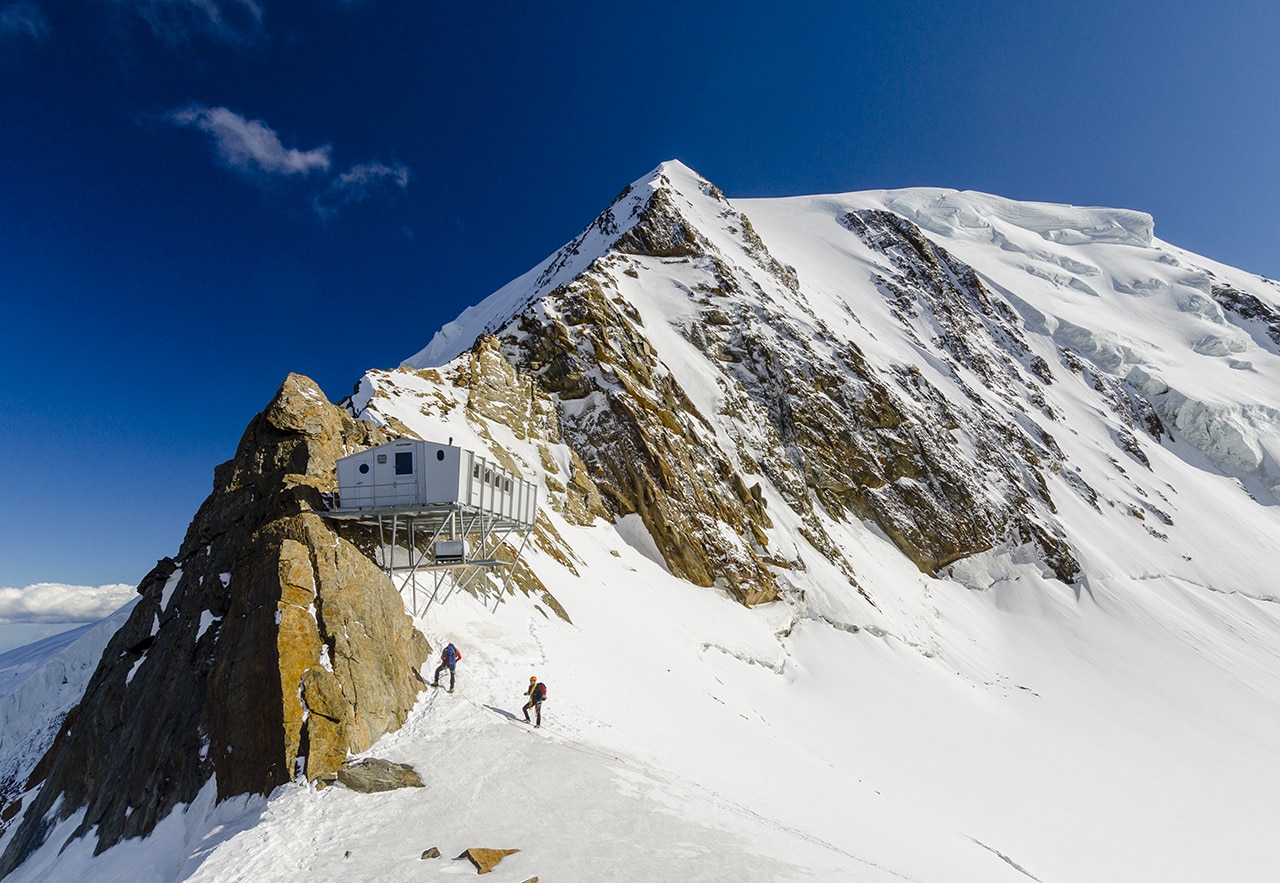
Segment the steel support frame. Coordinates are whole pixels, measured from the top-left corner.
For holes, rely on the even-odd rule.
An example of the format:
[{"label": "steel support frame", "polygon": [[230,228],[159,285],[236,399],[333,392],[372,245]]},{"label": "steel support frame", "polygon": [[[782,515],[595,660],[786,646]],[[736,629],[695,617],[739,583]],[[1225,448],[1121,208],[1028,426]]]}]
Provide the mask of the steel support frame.
[{"label": "steel support frame", "polygon": [[[407,570],[408,574],[397,588],[402,597],[406,584],[411,587],[410,607],[414,616],[424,615],[436,602],[445,603],[457,589],[466,589],[491,567],[505,567],[507,571],[498,590],[494,606],[495,611],[507,589],[533,526],[522,529],[517,523],[499,527],[497,513],[492,511],[493,499],[486,508],[482,498],[480,507],[453,507],[436,527],[423,550],[417,548],[417,524],[422,518],[409,513],[390,513],[390,543],[387,542],[387,514],[378,513],[378,523],[382,566],[395,585],[396,570]],[[417,574],[446,528],[450,538],[476,536],[476,545],[471,557],[487,564],[466,563],[435,569],[432,592],[424,608],[419,612],[417,597]],[[518,532],[522,537],[512,562],[497,562],[494,557],[511,535]],[[401,521],[408,534],[407,567],[397,568],[395,560]],[[438,595],[446,580],[452,583],[442,599]]]}]

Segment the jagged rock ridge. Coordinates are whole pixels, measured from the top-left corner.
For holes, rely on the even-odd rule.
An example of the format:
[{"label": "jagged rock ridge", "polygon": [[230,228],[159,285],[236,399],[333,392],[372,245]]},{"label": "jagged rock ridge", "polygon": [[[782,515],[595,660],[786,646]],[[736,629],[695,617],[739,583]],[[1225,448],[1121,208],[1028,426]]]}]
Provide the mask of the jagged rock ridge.
[{"label": "jagged rock ridge", "polygon": [[234,459],[216,468],[213,491],[191,523],[177,559],[163,559],[139,586],[140,603],[110,642],[79,706],[68,715],[56,740],[31,779],[43,783],[0,862],[0,875],[9,872],[40,843],[53,823],[84,810],[76,836],[96,831],[98,852],[125,838],[145,836],[167,814],[190,801],[214,777],[219,799],[246,793],[265,793],[299,775],[311,780],[332,777],[346,758],[402,724],[423,685],[418,670],[430,651],[388,579],[357,546],[315,513],[324,508],[322,494],[332,491],[336,457],[387,438],[381,431],[330,404],[311,380],[291,374],[264,412],[250,422]]}]

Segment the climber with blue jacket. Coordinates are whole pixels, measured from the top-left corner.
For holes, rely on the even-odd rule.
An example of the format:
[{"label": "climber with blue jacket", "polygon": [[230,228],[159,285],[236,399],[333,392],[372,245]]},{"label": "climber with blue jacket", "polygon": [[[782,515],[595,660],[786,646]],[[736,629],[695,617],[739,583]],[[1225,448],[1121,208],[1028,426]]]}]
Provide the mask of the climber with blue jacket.
[{"label": "climber with blue jacket", "polygon": [[443,650],[440,658],[442,662],[435,671],[432,686],[436,687],[440,686],[439,682],[442,671],[447,668],[450,676],[450,681],[448,691],[452,694],[455,684],[455,665],[461,660],[462,656],[453,643],[449,643]]}]

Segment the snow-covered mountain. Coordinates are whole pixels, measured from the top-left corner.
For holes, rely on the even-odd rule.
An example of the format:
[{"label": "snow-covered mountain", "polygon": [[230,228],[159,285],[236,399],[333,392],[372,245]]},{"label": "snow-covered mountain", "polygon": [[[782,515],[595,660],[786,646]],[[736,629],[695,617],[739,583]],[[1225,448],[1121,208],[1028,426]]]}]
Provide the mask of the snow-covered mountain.
[{"label": "snow-covered mountain", "polygon": [[[540,485],[544,508],[511,592],[495,581],[412,611],[431,645],[463,648],[458,693],[426,692],[403,727],[374,745],[376,755],[415,766],[428,787],[374,796],[298,783],[216,804],[212,785],[150,832],[96,855],[93,835],[68,840],[81,816],[58,822],[11,879],[83,874],[103,879],[431,879],[471,870],[450,858],[468,847],[520,848],[493,872],[497,880],[780,880],[1051,881],[1278,879],[1280,861],[1268,847],[1280,781],[1280,620],[1273,574],[1280,559],[1280,286],[1155,239],[1151,217],[1134,211],[1011,202],[991,195],[928,189],[737,201],[675,161],[631,185],[580,237],[449,324],[398,370],[368,372],[347,405],[355,416],[399,434],[444,440],[486,453]],[[551,684],[546,726],[534,733],[516,719],[529,674]]]}]

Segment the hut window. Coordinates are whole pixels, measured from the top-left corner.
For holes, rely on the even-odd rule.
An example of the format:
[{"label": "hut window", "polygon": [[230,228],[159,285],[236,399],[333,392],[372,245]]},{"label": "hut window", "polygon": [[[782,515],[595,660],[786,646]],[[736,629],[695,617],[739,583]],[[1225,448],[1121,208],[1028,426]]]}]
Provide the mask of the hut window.
[{"label": "hut window", "polygon": [[473,468],[473,478],[480,478],[480,468],[477,463]]},{"label": "hut window", "polygon": [[397,452],[395,455],[395,475],[408,475],[413,474],[413,456],[412,452]]},{"label": "hut window", "polygon": [[436,457],[438,461],[443,461],[445,458],[445,454],[442,449],[438,449],[436,453]]},{"label": "hut window", "polygon": [[376,455],[377,463],[381,464],[385,464],[387,461],[387,456],[384,452]]},{"label": "hut window", "polygon": [[358,471],[362,474],[366,474],[370,471],[370,467],[367,462],[359,464]]}]

